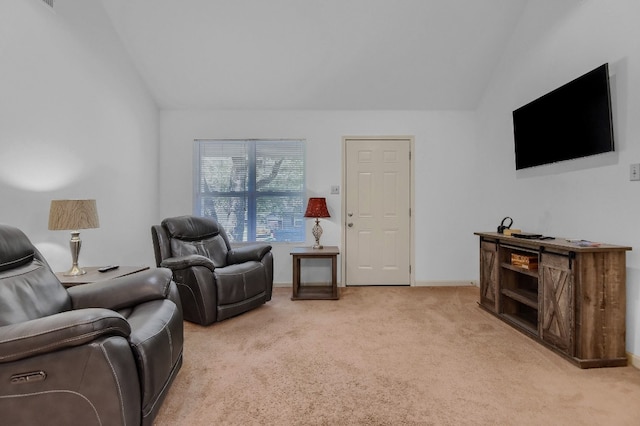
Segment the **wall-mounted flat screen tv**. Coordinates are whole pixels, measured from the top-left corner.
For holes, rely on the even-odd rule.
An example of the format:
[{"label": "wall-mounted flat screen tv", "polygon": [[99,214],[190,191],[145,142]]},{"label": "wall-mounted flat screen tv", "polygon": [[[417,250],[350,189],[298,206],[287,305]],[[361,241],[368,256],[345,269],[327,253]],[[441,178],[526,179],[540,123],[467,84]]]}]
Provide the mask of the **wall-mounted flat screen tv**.
[{"label": "wall-mounted flat screen tv", "polygon": [[614,151],[614,144],[608,64],[604,64],[549,93],[513,111],[516,170]]}]

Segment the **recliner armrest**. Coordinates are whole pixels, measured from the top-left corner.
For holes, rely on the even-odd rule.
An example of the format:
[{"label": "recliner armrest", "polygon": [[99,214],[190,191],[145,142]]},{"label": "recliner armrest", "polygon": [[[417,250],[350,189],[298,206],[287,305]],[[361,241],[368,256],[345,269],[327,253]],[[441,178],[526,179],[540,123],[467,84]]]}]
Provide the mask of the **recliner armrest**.
[{"label": "recliner armrest", "polygon": [[168,295],[172,277],[171,271],[165,268],[156,268],[109,280],[74,286],[67,289],[74,309],[91,308],[103,308],[115,310],[133,306],[153,300],[166,299]]},{"label": "recliner armrest", "polygon": [[69,311],[45,317],[0,327],[0,363],[9,362],[36,355],[55,351],[63,348],[82,345],[103,335],[117,335],[125,337],[129,336],[131,332],[130,326],[126,319],[116,312],[106,309],[95,308]]},{"label": "recliner armrest", "polygon": [[212,271],[215,271],[215,266],[212,260],[206,257],[199,255],[189,255],[185,256],[175,257],[165,259],[161,262],[161,266],[173,270],[177,270],[186,269],[190,267],[197,266],[203,266],[207,268]]},{"label": "recliner armrest", "polygon": [[250,245],[238,246],[229,251],[227,255],[227,262],[229,265],[234,264],[243,263],[247,261],[261,261],[264,256],[272,249],[272,246],[267,244],[252,244]]}]

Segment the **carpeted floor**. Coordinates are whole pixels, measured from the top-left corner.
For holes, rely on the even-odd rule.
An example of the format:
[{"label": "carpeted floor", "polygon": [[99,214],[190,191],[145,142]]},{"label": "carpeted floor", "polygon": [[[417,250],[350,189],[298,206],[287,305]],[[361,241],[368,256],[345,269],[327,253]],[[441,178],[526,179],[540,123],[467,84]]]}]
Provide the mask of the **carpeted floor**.
[{"label": "carpeted floor", "polygon": [[478,291],[477,287],[361,287],[342,289],[339,301],[290,301],[290,288],[275,288],[272,301],[253,311],[208,327],[185,323],[184,363],[156,420],[155,425],[527,425],[640,425],[640,370],[630,367],[582,370],[477,307]]}]

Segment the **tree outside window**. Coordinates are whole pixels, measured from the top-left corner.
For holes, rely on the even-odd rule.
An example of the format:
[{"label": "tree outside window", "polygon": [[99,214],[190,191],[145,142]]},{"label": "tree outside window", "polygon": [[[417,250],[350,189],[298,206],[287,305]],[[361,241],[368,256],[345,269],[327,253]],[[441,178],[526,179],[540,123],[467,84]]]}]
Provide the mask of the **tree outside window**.
[{"label": "tree outside window", "polygon": [[194,215],[215,218],[225,229],[231,242],[254,241],[280,241],[301,242],[305,240],[304,218],[305,182],[305,149],[303,140],[195,140],[194,145]]}]

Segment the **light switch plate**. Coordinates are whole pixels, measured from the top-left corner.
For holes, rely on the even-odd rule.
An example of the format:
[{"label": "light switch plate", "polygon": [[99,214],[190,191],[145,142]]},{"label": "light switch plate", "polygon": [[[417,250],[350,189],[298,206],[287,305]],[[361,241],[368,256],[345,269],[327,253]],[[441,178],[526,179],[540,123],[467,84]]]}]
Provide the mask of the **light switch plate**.
[{"label": "light switch plate", "polygon": [[630,167],[630,181],[640,181],[640,164],[631,164]]},{"label": "light switch plate", "polygon": [[340,189],[339,185],[332,185],[330,189],[330,193],[333,195],[335,195],[340,193]]}]

